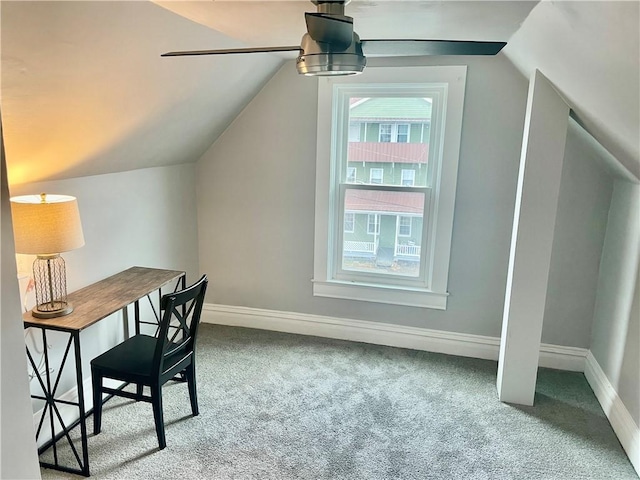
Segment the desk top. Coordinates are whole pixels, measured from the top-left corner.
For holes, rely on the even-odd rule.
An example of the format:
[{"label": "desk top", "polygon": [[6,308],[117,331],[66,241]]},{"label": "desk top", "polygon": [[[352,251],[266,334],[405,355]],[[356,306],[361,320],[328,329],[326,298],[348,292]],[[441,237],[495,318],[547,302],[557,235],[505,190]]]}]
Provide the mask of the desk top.
[{"label": "desk top", "polygon": [[80,331],[90,326],[172,281],[184,276],[186,272],[140,267],[133,267],[76,291],[68,295],[68,301],[74,307],[74,311],[69,315],[48,319],[39,319],[32,316],[30,311],[23,314],[24,327],[45,327],[50,329],[66,331]]}]

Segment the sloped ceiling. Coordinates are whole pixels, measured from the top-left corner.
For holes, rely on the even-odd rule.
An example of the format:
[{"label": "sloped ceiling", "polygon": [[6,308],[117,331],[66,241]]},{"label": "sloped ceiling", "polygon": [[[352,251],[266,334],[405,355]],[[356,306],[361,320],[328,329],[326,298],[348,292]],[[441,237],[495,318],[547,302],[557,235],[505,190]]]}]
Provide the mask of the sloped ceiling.
[{"label": "sloped ceiling", "polygon": [[[196,161],[284,61],[283,57],[269,54],[216,57],[160,58],[161,52],[184,49],[232,48],[246,46],[297,45],[305,29],[303,13],[316,8],[307,1],[148,1],[42,2],[0,1],[1,33],[1,107],[10,182],[16,184]],[[638,47],[638,2],[546,1],[383,1],[352,0],[346,12],[355,18],[355,28],[362,38],[432,38],[509,41],[504,53],[527,77],[538,67],[567,99],[580,122],[630,170],[640,166],[638,155],[639,110]]]},{"label": "sloped ceiling", "polygon": [[[513,35],[538,1],[454,1],[446,0],[410,1],[386,0],[378,1],[352,0],[345,8],[345,13],[354,18],[354,29],[362,39],[389,38],[418,38],[464,40],[483,40],[506,41]],[[299,45],[302,35],[306,31],[304,12],[317,10],[310,1],[269,0],[265,1],[168,1],[156,0],[156,3],[178,14],[230,36],[252,46]],[[183,42],[187,49],[205,49],[210,47]]]},{"label": "sloped ceiling", "polygon": [[283,60],[266,54],[249,63],[238,58],[206,59],[161,59],[160,54],[187,40],[197,44],[237,48],[241,43],[211,29],[192,22],[152,3],[135,1],[111,2],[60,1],[56,2],[2,1],[0,5],[1,27],[1,108],[9,181],[13,184],[81,176],[196,161],[277,69]]},{"label": "sloped ceiling", "polygon": [[[172,2],[159,4],[138,1],[54,2],[4,1],[0,3],[1,29],[1,106],[10,184],[80,176],[196,161],[285,59],[275,55],[179,58],[160,58],[162,52],[179,49],[240,47],[247,45],[298,44],[305,29],[303,12],[316,9],[310,2]],[[420,37],[507,40],[516,30],[536,2],[373,2],[355,0],[348,7],[363,37]]]},{"label": "sloped ceiling", "polygon": [[534,8],[522,26],[512,37],[503,52],[528,79],[537,68],[550,80],[572,109],[574,118],[636,178],[640,180],[640,1],[543,1]]}]

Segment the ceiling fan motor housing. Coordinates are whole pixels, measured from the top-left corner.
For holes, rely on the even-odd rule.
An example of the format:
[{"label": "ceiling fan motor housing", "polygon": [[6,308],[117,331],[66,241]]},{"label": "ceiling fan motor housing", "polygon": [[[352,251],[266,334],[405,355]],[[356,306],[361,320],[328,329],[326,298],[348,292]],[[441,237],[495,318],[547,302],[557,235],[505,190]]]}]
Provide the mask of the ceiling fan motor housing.
[{"label": "ceiling fan motor housing", "polygon": [[354,31],[352,43],[346,48],[336,51],[332,44],[313,40],[308,33],[304,35],[301,42],[301,52],[296,61],[296,67],[299,74],[314,76],[324,76],[349,75],[361,73],[364,69],[366,65],[366,58],[363,53],[361,43],[358,35]]}]

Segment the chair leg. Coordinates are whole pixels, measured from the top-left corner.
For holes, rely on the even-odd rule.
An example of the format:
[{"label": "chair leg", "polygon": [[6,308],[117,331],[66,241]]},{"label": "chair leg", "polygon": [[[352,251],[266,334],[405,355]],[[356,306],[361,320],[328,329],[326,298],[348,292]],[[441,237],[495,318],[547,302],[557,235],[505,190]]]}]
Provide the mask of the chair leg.
[{"label": "chair leg", "polygon": [[152,385],[151,388],[152,403],[155,423],[156,431],[158,439],[159,447],[162,451],[166,446],[166,442],[164,425],[162,399],[162,387],[159,385]]},{"label": "chair leg", "polygon": [[94,434],[99,434],[101,430],[102,406],[102,377],[96,370],[92,371],[93,403],[94,425]]},{"label": "chair leg", "polygon": [[144,388],[143,384],[137,384],[136,387],[136,394],[137,398],[136,401],[138,401],[142,399],[143,392],[143,388]]},{"label": "chair leg", "polygon": [[191,404],[192,412],[193,416],[197,416],[199,413],[197,397],[196,385],[195,364],[191,363],[185,370],[185,375],[187,380],[190,400]]}]

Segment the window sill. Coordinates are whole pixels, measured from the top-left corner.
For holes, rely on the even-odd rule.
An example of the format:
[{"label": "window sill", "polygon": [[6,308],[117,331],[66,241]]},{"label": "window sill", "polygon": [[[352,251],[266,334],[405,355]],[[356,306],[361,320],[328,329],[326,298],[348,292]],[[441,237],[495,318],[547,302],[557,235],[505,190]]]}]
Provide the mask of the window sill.
[{"label": "window sill", "polygon": [[351,282],[313,280],[313,295],[317,296],[379,303],[446,310],[449,293],[439,293],[426,289],[392,286],[384,286],[371,284]]}]

